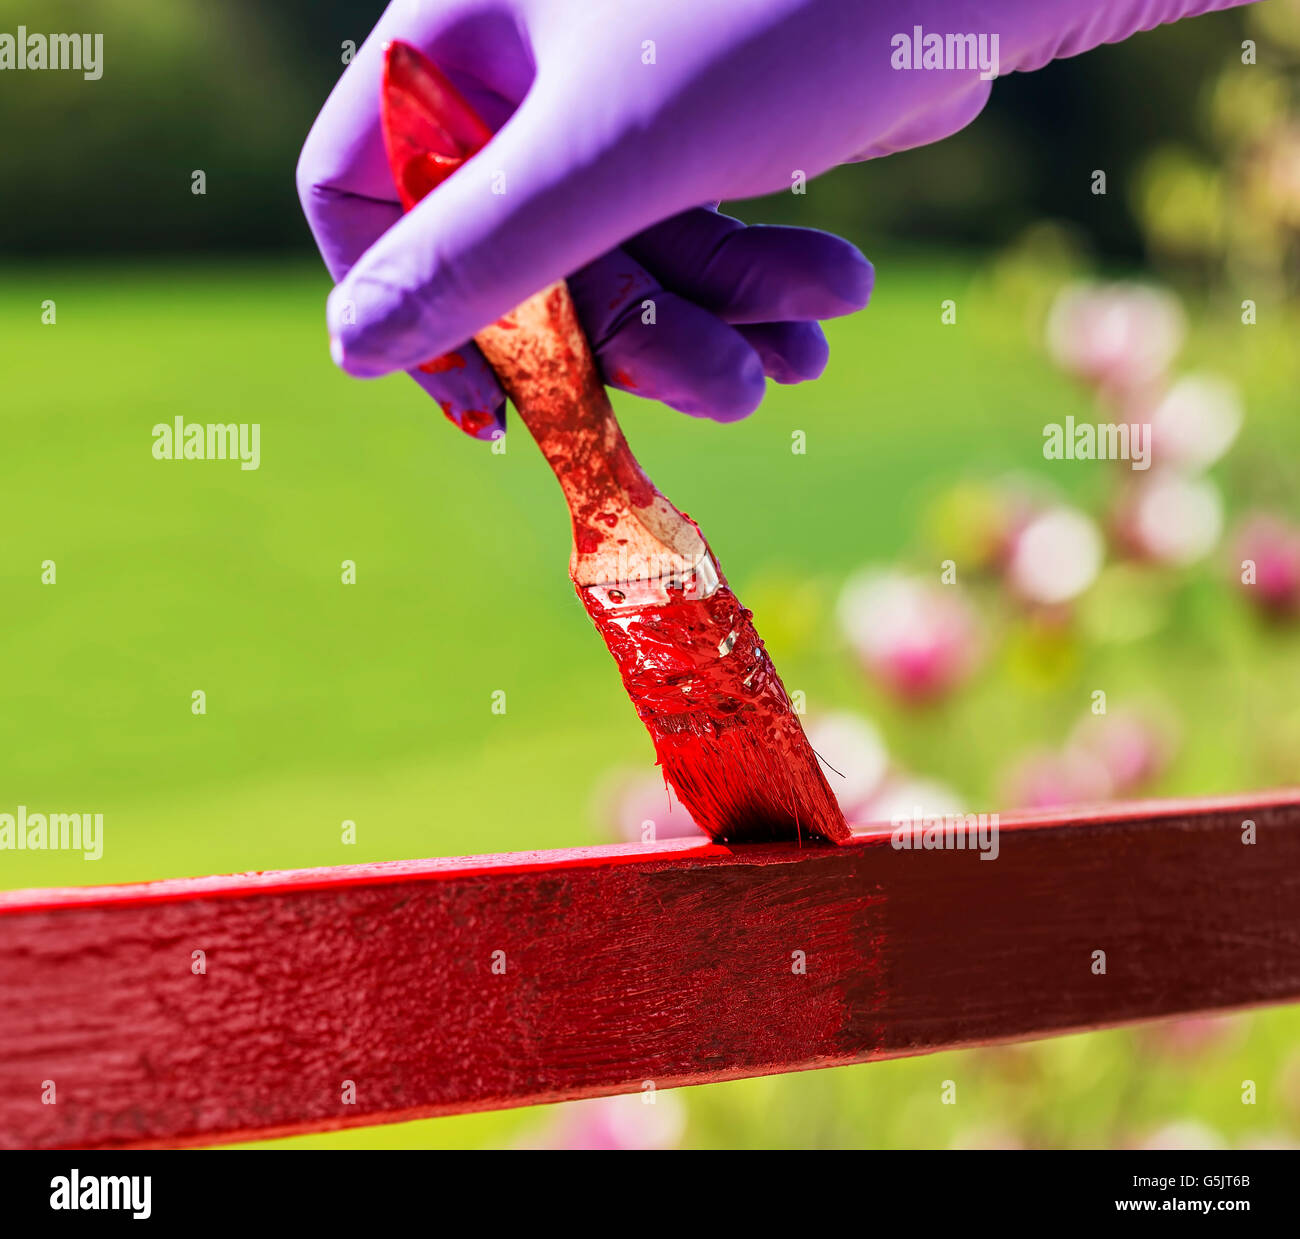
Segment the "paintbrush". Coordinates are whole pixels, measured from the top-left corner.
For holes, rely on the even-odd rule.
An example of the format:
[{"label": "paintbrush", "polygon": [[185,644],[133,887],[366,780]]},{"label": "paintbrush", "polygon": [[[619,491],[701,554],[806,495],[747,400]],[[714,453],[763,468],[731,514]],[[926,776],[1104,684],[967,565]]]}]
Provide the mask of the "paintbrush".
[{"label": "paintbrush", "polygon": [[[619,667],[626,689],[650,734],[666,780],[696,823],[714,839],[732,842],[813,838],[844,841],[850,831],[748,612],[730,590],[698,526],[663,497],[635,460],[613,413],[565,283],[560,280],[473,337],[558,479],[571,511],[573,536],[570,575],[580,598]],[[381,104],[384,139],[401,204],[407,211],[489,141],[492,133],[431,61],[411,45],[395,41],[386,48]],[[443,368],[435,358],[424,369]]]}]

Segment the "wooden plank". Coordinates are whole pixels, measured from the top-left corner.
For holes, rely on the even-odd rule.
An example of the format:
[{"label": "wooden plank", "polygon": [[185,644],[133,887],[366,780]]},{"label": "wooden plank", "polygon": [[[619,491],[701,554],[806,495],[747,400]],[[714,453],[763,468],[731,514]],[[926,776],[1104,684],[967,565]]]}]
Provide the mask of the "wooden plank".
[{"label": "wooden plank", "polygon": [[[1122,806],[1072,817],[1003,818],[996,861],[966,850],[897,851],[880,831],[840,847],[663,843],[0,895],[0,1143],[10,1146],[108,1146],[207,1143],[507,1106],[841,1064],[1191,1012],[1300,1000],[1300,790],[1228,800]],[[1256,822],[1256,842],[1243,844],[1243,820]],[[205,952],[206,973],[192,972],[193,951]],[[1094,972],[1094,951],[1106,952],[1105,975]],[[57,1103],[41,1104],[52,1080]]]}]

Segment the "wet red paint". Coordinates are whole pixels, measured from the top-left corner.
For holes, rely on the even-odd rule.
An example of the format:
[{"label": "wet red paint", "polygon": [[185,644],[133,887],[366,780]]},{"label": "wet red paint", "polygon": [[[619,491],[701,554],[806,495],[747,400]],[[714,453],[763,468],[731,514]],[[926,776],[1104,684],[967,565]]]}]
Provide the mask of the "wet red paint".
[{"label": "wet red paint", "polygon": [[663,773],[698,825],[716,839],[726,840],[740,833],[747,840],[818,836],[837,840],[848,834],[838,805],[797,718],[777,672],[753,624],[751,615],[724,582],[709,598],[643,607],[607,606],[598,590],[578,590],[587,610],[617,662],[629,695],[651,736]]},{"label": "wet red paint", "polygon": [[493,414],[481,409],[467,410],[457,416],[450,401],[440,401],[439,406],[445,417],[454,425],[472,438],[479,439],[483,438],[483,431],[496,426],[496,420]]},{"label": "wet red paint", "polygon": [[450,352],[419,365],[418,369],[425,373],[434,374],[464,368],[466,364],[465,358],[457,352]]},{"label": "wet red paint", "polygon": [[433,63],[413,46],[396,40],[389,45],[385,58],[380,103],[382,130],[399,197],[407,211],[452,174],[467,159],[490,140],[491,132]]},{"label": "wet red paint", "polygon": [[[402,208],[408,211],[445,180],[492,137],[490,131],[438,69],[416,49],[397,40],[389,46],[385,59],[380,104],[383,137]],[[466,366],[462,354],[451,352],[419,364],[418,370],[433,375]]]},{"label": "wet red paint", "polygon": [[[0,1147],[88,1147],[204,1144],[626,1092],[835,1065],[1300,998],[1300,790],[1216,800],[1131,804],[1001,820],[999,860],[989,865],[967,850],[895,851],[886,828],[834,849],[759,844],[738,849],[674,840],[646,844],[186,879],[130,886],[0,892]],[[1109,951],[1109,973],[1099,979],[1088,965],[1099,943]],[[1241,846],[1244,820],[1258,823],[1260,846]],[[58,1082],[58,1105],[41,1104],[44,1079]],[[205,950],[206,972],[190,971],[191,946]],[[357,1081],[355,1099],[342,1097],[341,1079]],[[791,972],[797,950],[807,971]]]},{"label": "wet red paint", "polygon": [[461,428],[476,438],[480,436],[482,432],[495,424],[494,415],[482,409],[471,409],[465,411],[461,419]]}]

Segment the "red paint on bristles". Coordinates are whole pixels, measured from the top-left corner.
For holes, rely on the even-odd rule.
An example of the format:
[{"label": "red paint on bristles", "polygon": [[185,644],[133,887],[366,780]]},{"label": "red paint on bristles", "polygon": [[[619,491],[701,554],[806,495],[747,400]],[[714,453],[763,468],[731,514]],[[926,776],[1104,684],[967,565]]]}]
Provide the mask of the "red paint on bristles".
[{"label": "red paint on bristles", "polygon": [[[565,285],[560,281],[474,337],[559,480],[569,504],[575,538],[569,571],[584,605],[618,665],[626,688],[654,743],[659,763],[683,806],[712,838],[731,842],[820,838],[843,843],[851,833],[751,618],[726,583],[698,527],[665,499],[635,461],[614,416]],[[475,153],[491,136],[454,88],[421,51],[396,41],[386,51],[380,119],[399,197],[407,210]]]},{"label": "red paint on bristles", "polygon": [[616,661],[629,694],[651,736],[665,777],[697,824],[718,840],[785,840],[804,836],[838,838],[837,826],[849,836],[841,813],[751,617],[722,579],[709,597],[626,609],[608,606],[600,589],[579,589],[583,602]]}]

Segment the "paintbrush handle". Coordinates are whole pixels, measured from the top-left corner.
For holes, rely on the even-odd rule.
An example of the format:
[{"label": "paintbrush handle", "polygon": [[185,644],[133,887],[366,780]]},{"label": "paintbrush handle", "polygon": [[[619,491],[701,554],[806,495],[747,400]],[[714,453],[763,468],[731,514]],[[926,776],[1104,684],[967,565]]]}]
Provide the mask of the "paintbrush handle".
[{"label": "paintbrush handle", "polygon": [[[573,527],[572,579],[579,586],[667,580],[672,586],[710,590],[719,579],[699,529],[661,495],[637,464],[616,420],[565,283],[560,280],[477,334],[475,339],[557,477],[570,508]],[[486,143],[492,134],[439,70],[416,48],[396,40],[386,50],[380,105],[382,132],[400,202],[408,211]],[[608,590],[610,602],[656,592],[639,587]]]},{"label": "paintbrush handle", "polygon": [[696,566],[705,548],[696,528],[663,497],[638,464],[622,432],[599,375],[566,284],[560,280],[474,337],[558,480],[572,515],[574,548],[571,572],[575,583],[626,582],[687,574]]},{"label": "paintbrush handle", "polygon": [[606,505],[626,506],[630,492],[653,489],[631,454],[604,389],[565,282],[551,285],[475,336],[478,345],[554,471],[575,516],[585,526],[597,526],[599,513]]}]

